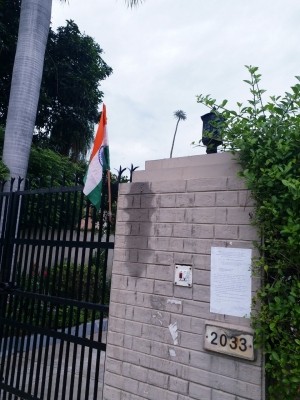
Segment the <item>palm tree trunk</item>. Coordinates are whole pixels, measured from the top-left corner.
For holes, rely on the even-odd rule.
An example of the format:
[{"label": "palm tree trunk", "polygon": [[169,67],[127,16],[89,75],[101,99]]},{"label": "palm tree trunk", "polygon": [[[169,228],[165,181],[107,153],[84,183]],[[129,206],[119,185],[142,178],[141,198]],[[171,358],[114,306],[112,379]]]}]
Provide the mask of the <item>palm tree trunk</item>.
[{"label": "palm tree trunk", "polygon": [[51,16],[52,0],[22,0],[18,38],[16,53],[14,64],[10,94],[3,152],[3,161],[9,169],[11,177],[26,177],[28,162],[34,129],[40,90],[43,68],[45,51],[49,30]]},{"label": "palm tree trunk", "polygon": [[179,117],[176,124],[176,126],[174,136],[173,135],[173,140],[170,154],[170,158],[172,158],[172,155],[175,141],[177,130],[180,119]]}]

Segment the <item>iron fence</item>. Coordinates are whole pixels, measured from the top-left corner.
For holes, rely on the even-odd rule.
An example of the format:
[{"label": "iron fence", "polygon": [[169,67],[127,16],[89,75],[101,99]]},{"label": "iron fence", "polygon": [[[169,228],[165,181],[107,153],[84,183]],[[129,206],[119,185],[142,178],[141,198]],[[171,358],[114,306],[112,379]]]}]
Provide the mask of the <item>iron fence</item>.
[{"label": "iron fence", "polygon": [[0,399],[60,400],[75,399],[81,400],[100,399],[102,390],[102,376],[106,346],[105,337],[108,313],[109,291],[109,280],[107,276],[108,253],[115,247],[111,237],[111,226],[107,214],[106,194],[104,192],[101,210],[97,212],[84,197],[81,184],[69,187],[23,190],[0,192],[0,369]]}]

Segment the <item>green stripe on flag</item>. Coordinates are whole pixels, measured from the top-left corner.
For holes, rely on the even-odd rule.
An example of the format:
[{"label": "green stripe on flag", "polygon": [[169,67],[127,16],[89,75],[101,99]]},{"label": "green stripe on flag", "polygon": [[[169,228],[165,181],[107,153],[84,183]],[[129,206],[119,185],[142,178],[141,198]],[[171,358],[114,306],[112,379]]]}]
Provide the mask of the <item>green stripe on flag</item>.
[{"label": "green stripe on flag", "polygon": [[96,208],[99,212],[100,207],[101,207],[102,189],[102,179],[99,183],[87,196],[90,201]]}]

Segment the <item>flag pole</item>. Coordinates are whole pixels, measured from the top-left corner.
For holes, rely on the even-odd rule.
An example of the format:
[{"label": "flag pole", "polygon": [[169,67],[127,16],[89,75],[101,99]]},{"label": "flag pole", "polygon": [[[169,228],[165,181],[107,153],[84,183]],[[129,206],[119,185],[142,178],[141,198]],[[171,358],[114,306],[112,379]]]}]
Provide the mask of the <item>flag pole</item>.
[{"label": "flag pole", "polygon": [[107,170],[107,174],[108,190],[108,217],[110,224],[112,221],[112,212],[111,195],[111,177],[110,170]]}]

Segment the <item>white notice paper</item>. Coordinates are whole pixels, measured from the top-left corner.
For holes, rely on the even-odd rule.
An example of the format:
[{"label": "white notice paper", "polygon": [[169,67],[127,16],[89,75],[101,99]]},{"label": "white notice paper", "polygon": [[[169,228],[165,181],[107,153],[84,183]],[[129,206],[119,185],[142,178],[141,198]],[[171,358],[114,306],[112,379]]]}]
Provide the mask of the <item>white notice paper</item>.
[{"label": "white notice paper", "polygon": [[251,307],[251,259],[252,249],[211,247],[211,280],[210,303],[210,312],[241,317],[250,317]]}]

